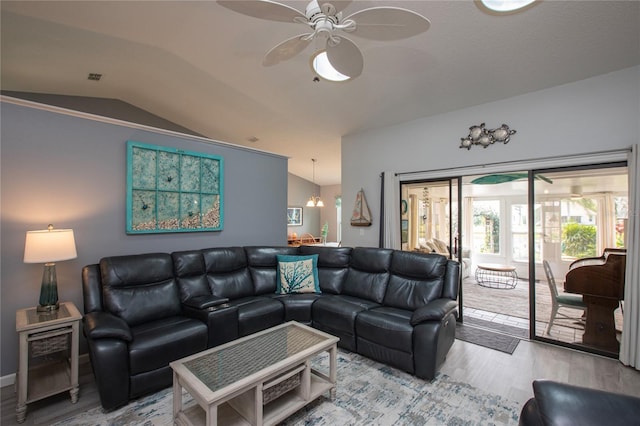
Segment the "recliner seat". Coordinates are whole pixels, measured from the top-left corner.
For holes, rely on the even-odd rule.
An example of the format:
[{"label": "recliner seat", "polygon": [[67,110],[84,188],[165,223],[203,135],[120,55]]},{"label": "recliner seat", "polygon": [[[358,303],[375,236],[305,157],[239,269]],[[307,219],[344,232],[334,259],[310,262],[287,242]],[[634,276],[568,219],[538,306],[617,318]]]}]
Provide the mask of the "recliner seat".
[{"label": "recliner seat", "polygon": [[89,343],[89,352],[103,407],[109,409],[122,405],[130,399],[143,395],[166,385],[173,377],[168,363],[207,348],[207,326],[202,321],[183,315],[180,302],[178,286],[173,273],[173,263],[169,254],[146,254],[101,259],[100,265],[91,265],[83,269],[83,283],[85,315],[83,319],[85,335]]}]

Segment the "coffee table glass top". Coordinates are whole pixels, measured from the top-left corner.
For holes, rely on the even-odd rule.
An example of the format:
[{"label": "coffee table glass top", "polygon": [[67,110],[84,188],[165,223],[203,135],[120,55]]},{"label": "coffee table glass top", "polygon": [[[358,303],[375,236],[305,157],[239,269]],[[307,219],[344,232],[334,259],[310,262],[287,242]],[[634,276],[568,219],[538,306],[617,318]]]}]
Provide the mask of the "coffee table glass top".
[{"label": "coffee table glass top", "polygon": [[330,339],[326,336],[293,324],[287,324],[283,327],[278,327],[265,333],[243,341],[203,355],[197,358],[184,362],[184,366],[212,391],[216,391],[239,380],[288,358],[294,355]]}]

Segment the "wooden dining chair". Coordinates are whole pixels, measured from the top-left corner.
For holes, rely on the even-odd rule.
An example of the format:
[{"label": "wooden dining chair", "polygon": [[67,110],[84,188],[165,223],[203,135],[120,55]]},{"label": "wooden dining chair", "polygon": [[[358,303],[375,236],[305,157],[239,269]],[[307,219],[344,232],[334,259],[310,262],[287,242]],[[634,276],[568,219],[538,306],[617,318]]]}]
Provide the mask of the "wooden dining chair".
[{"label": "wooden dining chair", "polygon": [[301,245],[310,244],[314,244],[316,243],[316,239],[315,238],[312,234],[308,233],[304,233],[300,238],[300,243]]}]

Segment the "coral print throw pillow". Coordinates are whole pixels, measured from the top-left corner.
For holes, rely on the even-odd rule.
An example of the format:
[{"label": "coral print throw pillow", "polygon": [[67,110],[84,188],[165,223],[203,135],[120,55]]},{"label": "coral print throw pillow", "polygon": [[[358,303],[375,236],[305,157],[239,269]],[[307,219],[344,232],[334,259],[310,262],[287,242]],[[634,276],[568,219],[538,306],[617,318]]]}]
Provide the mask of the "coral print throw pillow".
[{"label": "coral print throw pillow", "polygon": [[312,255],[299,256],[289,255],[277,255],[278,266],[277,271],[277,288],[276,293],[280,294],[303,293],[320,293],[317,265],[318,255]]}]

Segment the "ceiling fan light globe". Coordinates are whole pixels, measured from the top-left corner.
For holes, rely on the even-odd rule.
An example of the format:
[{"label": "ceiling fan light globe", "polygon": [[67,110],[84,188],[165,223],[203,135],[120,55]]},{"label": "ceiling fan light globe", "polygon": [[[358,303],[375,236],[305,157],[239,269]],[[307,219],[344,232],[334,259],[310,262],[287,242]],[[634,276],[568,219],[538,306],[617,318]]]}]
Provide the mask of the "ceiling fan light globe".
[{"label": "ceiling fan light globe", "polygon": [[326,50],[321,50],[311,57],[311,66],[314,72],[321,78],[328,81],[336,82],[340,82],[345,81],[350,79],[350,77],[340,73],[332,66],[328,59],[327,55]]},{"label": "ceiling fan light globe", "polygon": [[487,8],[493,11],[498,12],[512,12],[524,8],[529,5],[535,2],[535,0],[481,0],[481,3]]}]

